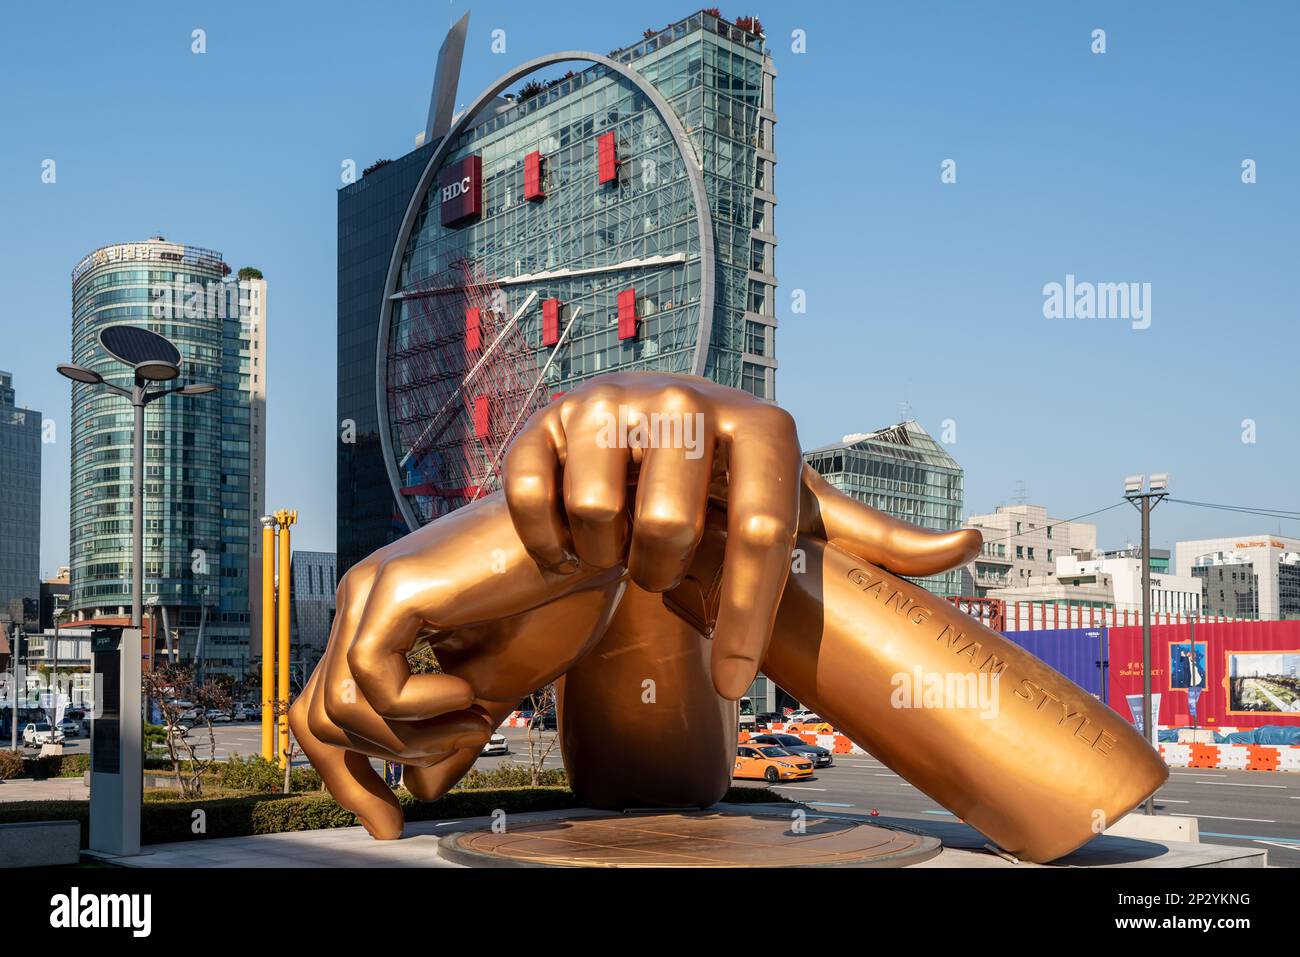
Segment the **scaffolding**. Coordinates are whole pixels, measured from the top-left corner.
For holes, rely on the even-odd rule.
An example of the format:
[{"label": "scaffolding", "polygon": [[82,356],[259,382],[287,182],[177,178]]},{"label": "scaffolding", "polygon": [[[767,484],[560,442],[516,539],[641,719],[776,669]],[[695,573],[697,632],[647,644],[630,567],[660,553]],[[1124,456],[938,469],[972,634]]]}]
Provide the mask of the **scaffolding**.
[{"label": "scaffolding", "polygon": [[422,525],[497,489],[505,448],[528,417],[550,399],[540,387],[542,354],[530,347],[521,315],[536,296],[532,295],[511,313],[504,288],[477,263],[461,259],[444,273],[427,278],[403,292],[403,320],[387,356],[387,394],[403,492],[409,499]]}]

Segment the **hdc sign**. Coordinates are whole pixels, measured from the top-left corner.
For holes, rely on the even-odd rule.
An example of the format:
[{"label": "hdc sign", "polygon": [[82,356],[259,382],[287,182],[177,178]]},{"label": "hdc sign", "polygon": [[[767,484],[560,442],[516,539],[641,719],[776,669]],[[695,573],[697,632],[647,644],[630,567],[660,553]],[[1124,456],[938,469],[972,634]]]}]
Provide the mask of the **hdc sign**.
[{"label": "hdc sign", "polygon": [[440,171],[438,182],[442,226],[454,226],[480,215],[482,210],[481,195],[482,161],[480,156],[472,155]]}]

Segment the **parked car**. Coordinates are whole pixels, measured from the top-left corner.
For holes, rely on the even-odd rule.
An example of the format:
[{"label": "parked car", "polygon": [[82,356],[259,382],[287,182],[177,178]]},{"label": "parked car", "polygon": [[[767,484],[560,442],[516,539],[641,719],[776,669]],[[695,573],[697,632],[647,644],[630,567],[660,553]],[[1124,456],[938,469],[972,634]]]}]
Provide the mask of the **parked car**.
[{"label": "parked car", "polygon": [[755,723],[757,727],[764,728],[769,726],[773,723],[781,722],[784,720],[782,714],[775,712],[764,712],[756,715]]},{"label": "parked car", "polygon": [[22,733],[22,740],[27,747],[35,748],[47,744],[59,744],[65,739],[62,731],[53,728],[47,721],[27,723]]},{"label": "parked car", "polygon": [[184,722],[178,722],[172,726],[171,733],[173,737],[186,737],[193,726],[192,725]]},{"label": "parked car", "polygon": [[231,722],[232,718],[230,713],[217,709],[209,709],[206,713],[206,718],[209,722],[216,723],[227,723]]},{"label": "parked car", "polygon": [[[231,716],[234,721],[239,722],[253,720],[254,716],[254,710],[251,706],[241,703],[236,703],[232,709]],[[260,718],[260,708],[256,713],[256,717]]]},{"label": "parked car", "polygon": [[552,731],[557,730],[558,726],[556,712],[553,707],[541,713],[535,713],[528,718],[528,728],[540,728],[543,730]]},{"label": "parked car", "polygon": [[833,726],[818,715],[810,712],[801,712],[798,717],[787,718],[783,729],[788,732],[816,734],[824,733],[828,734],[834,732]]},{"label": "parked car", "polygon": [[65,717],[58,725],[59,731],[67,738],[78,738],[82,736],[84,732],[84,725],[79,721]]},{"label": "parked car", "polygon": [[832,752],[826,748],[815,745],[805,744],[797,735],[773,732],[752,736],[749,740],[749,744],[768,745],[774,745],[785,749],[793,754],[808,757],[813,763],[814,767],[818,768],[831,766],[833,762]]},{"label": "parked car", "polygon": [[503,735],[499,733],[494,733],[484,745],[480,755],[500,755],[509,753],[509,746],[507,738]]},{"label": "parked car", "polygon": [[782,780],[811,778],[813,774],[813,766],[810,760],[793,754],[783,748],[771,745],[753,745],[746,743],[738,746],[733,772],[734,778],[765,779],[771,784]]}]

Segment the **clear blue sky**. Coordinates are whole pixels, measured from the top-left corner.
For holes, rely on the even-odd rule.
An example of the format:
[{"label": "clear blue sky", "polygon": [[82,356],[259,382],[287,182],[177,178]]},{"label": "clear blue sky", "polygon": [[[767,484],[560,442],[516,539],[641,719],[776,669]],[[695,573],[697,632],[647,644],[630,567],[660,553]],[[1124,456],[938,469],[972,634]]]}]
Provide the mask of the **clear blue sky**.
[{"label": "clear blue sky", "polygon": [[[1011,501],[1021,480],[1031,500],[1066,518],[1117,501],[1124,474],[1170,470],[1180,498],[1299,510],[1296,300],[1300,158],[1296,105],[1300,84],[1300,14],[1293,3],[884,3],[746,4],[764,23],[778,66],[779,401],[796,415],[805,448],[896,421],[901,402],[936,436],[950,417],[958,428],[952,452],[966,469],[968,513]],[[13,370],[19,401],[55,420],[58,441],[45,447],[42,571],[67,561],[69,387],[52,369],[70,352],[70,268],[93,247],[154,235],[222,250],[233,266],[258,265],[270,282],[269,504],[300,509],[297,545],[330,550],[334,541],[335,220],[340,164],[404,154],[424,121],[437,44],[463,2],[227,3],[20,4],[7,11],[0,49],[6,99],[0,146],[0,367]],[[460,90],[463,103],[516,62],[561,48],[607,52],[697,8],[687,4],[576,2],[557,8],[509,1],[475,7]],[[1123,321],[1045,320],[1042,287],[1069,274],[1095,282],[1151,282],[1152,326],[1139,332]],[[1168,504],[1155,513],[1155,544],[1190,537],[1280,530],[1277,521]],[[1103,545],[1136,536],[1136,514],[1126,507],[1099,517]],[[790,292],[807,290],[808,313],[790,316]],[[491,30],[506,30],[507,54],[490,53]],[[193,29],[207,30],[207,54],[190,53]],[[957,184],[940,184],[940,163],[956,160]],[[1258,162],[1258,183],[1240,183],[1244,158]],[[43,159],[57,160],[57,184],[41,184]],[[1106,30],[1107,53],[1090,53],[1092,29]],[[790,52],[793,29],[806,30],[807,53]],[[1244,418],[1257,422],[1257,442],[1240,441]]]}]

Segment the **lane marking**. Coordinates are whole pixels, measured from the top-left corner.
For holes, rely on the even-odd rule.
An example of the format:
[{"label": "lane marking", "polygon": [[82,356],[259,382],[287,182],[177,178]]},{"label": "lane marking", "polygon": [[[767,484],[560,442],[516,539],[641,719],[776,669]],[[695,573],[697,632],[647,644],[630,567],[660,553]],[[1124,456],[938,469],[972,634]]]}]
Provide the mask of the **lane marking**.
[{"label": "lane marking", "polygon": [[1300,850],[1300,838],[1292,838],[1269,836],[1248,835],[1214,832],[1202,832],[1202,836],[1208,836],[1270,843],[1274,843],[1292,850]]},{"label": "lane marking", "polygon": [[1287,789],[1286,785],[1260,784],[1238,783],[1223,782],[1206,780],[1198,780],[1194,783],[1207,783],[1222,786],[1249,787],[1260,788],[1283,789]]},{"label": "lane marking", "polygon": [[846,803],[823,801],[810,801],[805,803],[807,803],[811,806],[818,806],[831,807],[848,808],[857,807],[854,804]]},{"label": "lane marking", "polygon": [[1196,818],[1202,818],[1262,823],[1270,823],[1274,824],[1278,823],[1276,820],[1233,817],[1208,814],[1190,813],[1192,814],[1172,814],[1166,815],[1171,817]]},{"label": "lane marking", "polygon": [[826,788],[821,788],[804,786],[784,785],[770,785],[774,788],[792,789],[816,791],[823,792],[829,790]]}]

